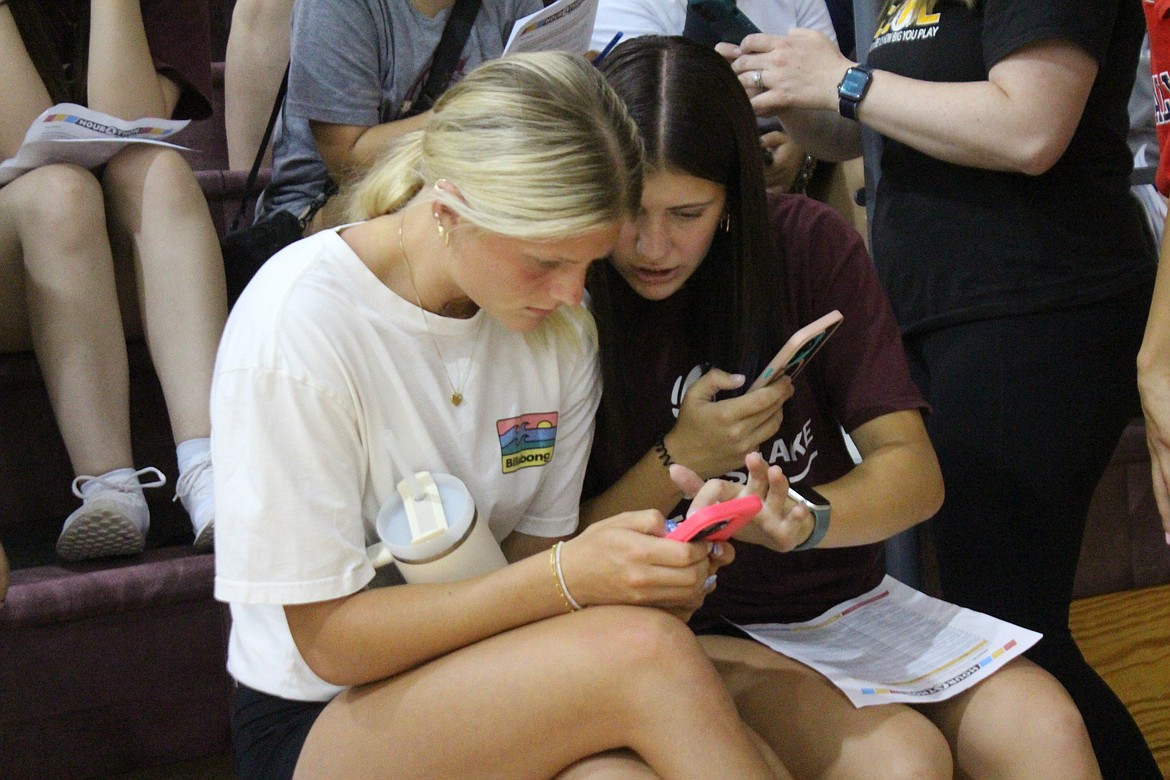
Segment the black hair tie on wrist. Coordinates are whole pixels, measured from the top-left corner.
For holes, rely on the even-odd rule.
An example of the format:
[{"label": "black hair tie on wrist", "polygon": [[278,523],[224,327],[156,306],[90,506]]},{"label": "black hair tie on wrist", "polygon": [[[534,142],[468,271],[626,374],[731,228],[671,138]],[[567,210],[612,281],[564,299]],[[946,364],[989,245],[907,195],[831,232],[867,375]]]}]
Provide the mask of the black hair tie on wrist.
[{"label": "black hair tie on wrist", "polygon": [[657,439],[653,446],[657,456],[666,468],[675,463],[665,445],[664,440],[665,434],[661,434]]}]

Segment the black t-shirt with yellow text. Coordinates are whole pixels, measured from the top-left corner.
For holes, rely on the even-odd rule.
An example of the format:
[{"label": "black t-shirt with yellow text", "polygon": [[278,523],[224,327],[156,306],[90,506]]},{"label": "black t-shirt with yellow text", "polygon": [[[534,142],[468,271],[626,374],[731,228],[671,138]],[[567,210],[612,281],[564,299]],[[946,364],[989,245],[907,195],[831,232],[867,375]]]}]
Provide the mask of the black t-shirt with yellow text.
[{"label": "black t-shirt with yellow text", "polygon": [[890,138],[885,139],[873,224],[873,255],[904,333],[925,331],[960,322],[1048,310],[1106,299],[1152,279],[1154,255],[1139,206],[1129,193],[1128,105],[1143,29],[1140,5],[1120,0],[980,0],[972,10],[956,0],[928,4],[925,0],[891,0],[884,8],[866,64],[915,79],[943,82],[985,81],[996,62],[1032,43],[1057,39],[1074,43],[1099,62],[1099,71],[1071,144],[1055,166],[1038,177],[944,163]]}]

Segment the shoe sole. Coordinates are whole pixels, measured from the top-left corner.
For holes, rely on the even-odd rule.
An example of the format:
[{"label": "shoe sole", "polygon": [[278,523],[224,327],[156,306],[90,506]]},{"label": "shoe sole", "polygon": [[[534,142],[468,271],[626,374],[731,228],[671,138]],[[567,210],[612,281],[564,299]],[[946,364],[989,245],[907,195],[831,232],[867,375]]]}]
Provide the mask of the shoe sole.
[{"label": "shoe sole", "polygon": [[193,547],[197,552],[207,552],[212,550],[214,546],[214,520],[206,525],[199,533],[194,540]]},{"label": "shoe sole", "polygon": [[145,534],[118,509],[95,507],[90,513],[78,518],[63,531],[56,544],[56,550],[59,557],[67,561],[76,561],[141,553],[145,547]]}]

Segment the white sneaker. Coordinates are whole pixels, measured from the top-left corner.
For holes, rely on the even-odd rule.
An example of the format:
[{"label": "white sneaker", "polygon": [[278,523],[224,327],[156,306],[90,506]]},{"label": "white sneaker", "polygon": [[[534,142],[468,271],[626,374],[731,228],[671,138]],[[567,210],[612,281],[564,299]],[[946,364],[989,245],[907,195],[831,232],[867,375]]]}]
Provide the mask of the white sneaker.
[{"label": "white sneaker", "polygon": [[[149,511],[141,489],[165,485],[166,478],[157,468],[148,467],[133,473],[135,479],[100,476],[79,476],[73,481],[72,492],[83,501],[82,506],[73,512],[66,520],[56,545],[57,554],[64,560],[75,561],[112,556],[136,554],[143,551],[149,524]],[[87,496],[81,490],[82,483],[96,483],[100,486]],[[151,473],[158,478],[151,482],[140,483],[136,478]]]},{"label": "white sneaker", "polygon": [[193,545],[196,550],[203,551],[211,550],[214,543],[214,511],[213,470],[209,453],[191,466],[177,481],[175,500],[180,500],[190,516],[195,536]]}]

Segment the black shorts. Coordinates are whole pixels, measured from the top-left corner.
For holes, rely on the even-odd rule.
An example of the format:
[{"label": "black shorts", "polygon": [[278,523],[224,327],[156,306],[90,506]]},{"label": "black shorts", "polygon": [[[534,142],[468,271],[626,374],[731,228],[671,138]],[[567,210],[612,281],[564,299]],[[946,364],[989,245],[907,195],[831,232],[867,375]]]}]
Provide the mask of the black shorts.
[{"label": "black shorts", "polygon": [[289,700],[254,690],[242,684],[237,684],[232,715],[233,741],[237,776],[242,780],[291,780],[298,759],[311,727],[328,702],[309,702]]}]

